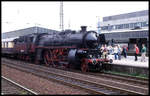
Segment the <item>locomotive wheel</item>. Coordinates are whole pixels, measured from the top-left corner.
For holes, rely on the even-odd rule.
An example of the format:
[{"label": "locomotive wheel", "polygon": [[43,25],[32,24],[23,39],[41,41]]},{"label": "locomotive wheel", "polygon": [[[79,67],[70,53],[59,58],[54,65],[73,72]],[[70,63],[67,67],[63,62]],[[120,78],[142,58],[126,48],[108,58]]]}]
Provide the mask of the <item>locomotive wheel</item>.
[{"label": "locomotive wheel", "polygon": [[46,66],[48,66],[52,63],[50,61],[51,57],[49,51],[45,51],[44,54],[44,64],[45,62]]},{"label": "locomotive wheel", "polygon": [[88,64],[84,61],[86,60],[82,60],[81,69],[82,72],[87,72],[88,70]]},{"label": "locomotive wheel", "polygon": [[88,71],[88,67],[87,64],[83,63],[82,62],[81,67],[82,72],[87,72]]},{"label": "locomotive wheel", "polygon": [[47,67],[48,66],[52,65],[52,67],[57,67],[58,66],[56,61],[53,61],[54,57],[51,53],[53,52],[47,50],[47,51],[44,52],[44,61]]}]

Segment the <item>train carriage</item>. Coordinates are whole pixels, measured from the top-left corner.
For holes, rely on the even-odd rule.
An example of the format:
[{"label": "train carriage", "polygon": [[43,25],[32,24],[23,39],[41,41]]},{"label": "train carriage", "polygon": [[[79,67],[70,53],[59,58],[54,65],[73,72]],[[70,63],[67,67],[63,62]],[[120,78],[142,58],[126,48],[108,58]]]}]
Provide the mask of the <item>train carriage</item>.
[{"label": "train carriage", "polygon": [[15,53],[14,48],[15,45],[13,41],[15,39],[20,37],[16,37],[12,38],[2,39],[1,44],[2,51],[2,55],[8,56],[8,55],[12,57],[12,55],[13,57]]}]

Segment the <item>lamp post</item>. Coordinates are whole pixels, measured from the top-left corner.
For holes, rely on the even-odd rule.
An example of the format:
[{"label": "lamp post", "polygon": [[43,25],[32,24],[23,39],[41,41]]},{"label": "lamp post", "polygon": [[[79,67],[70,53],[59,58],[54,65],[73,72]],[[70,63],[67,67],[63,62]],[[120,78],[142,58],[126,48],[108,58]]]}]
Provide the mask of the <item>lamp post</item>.
[{"label": "lamp post", "polygon": [[95,16],[98,18],[97,27],[99,35],[101,33],[100,30],[100,17],[99,16]]},{"label": "lamp post", "polygon": [[61,31],[64,31],[64,19],[63,6],[63,1],[61,1],[60,4],[60,27]]},{"label": "lamp post", "polygon": [[108,24],[108,31],[110,31],[110,24]]},{"label": "lamp post", "polygon": [[36,32],[34,33],[38,33],[38,25],[41,25],[37,23],[35,23]]}]

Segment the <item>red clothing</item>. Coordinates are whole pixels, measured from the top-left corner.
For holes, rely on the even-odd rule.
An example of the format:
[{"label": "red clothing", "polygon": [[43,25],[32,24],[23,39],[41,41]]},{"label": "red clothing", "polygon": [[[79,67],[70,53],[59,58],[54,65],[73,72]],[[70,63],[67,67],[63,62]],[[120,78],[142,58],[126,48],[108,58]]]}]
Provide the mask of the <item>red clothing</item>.
[{"label": "red clothing", "polygon": [[128,47],[126,47],[126,51],[128,51]]},{"label": "red clothing", "polygon": [[136,54],[139,54],[139,49],[140,48],[136,47]]}]

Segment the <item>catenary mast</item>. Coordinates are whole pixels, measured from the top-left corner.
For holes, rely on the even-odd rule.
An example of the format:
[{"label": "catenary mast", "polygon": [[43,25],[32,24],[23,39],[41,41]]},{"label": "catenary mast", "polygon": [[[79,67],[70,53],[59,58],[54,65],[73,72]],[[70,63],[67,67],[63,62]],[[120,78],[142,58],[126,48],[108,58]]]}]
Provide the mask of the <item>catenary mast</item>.
[{"label": "catenary mast", "polygon": [[63,1],[61,1],[60,4],[60,30],[63,31],[64,31],[64,25],[63,22],[64,24],[63,20],[64,22],[63,18],[64,20],[63,15],[64,15],[63,12]]}]

